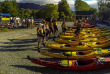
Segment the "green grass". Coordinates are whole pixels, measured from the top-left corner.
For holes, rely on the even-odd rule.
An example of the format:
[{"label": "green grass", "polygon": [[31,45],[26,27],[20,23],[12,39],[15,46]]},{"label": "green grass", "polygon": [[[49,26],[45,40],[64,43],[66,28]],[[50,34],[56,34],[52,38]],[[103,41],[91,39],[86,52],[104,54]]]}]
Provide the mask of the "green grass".
[{"label": "green grass", "polygon": [[23,30],[21,29],[10,29],[6,28],[4,29],[0,29],[0,32],[6,32],[18,30]]},{"label": "green grass", "polygon": [[[16,29],[10,29],[6,28],[4,29],[0,29],[0,32],[6,32],[18,30],[22,30],[26,28]],[[34,27],[37,27],[37,25],[34,25]],[[31,27],[28,29],[32,29],[32,27]]]}]

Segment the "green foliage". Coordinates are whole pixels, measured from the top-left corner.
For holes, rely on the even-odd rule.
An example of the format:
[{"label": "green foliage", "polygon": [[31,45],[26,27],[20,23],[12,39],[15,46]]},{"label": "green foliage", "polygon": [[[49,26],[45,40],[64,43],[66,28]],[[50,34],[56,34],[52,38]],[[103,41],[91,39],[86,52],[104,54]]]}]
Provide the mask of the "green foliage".
[{"label": "green foliage", "polygon": [[110,8],[110,2],[109,1],[101,0],[96,0],[98,1],[97,4],[98,2],[98,7],[99,11],[100,11]]},{"label": "green foliage", "polygon": [[81,0],[76,0],[75,3],[75,10],[78,11],[89,11],[91,8],[87,3]]},{"label": "green foliage", "polygon": [[98,13],[98,10],[95,8],[90,8],[90,11],[95,11],[93,12]]},{"label": "green foliage", "polygon": [[6,0],[1,3],[2,8],[1,6],[2,13],[7,13],[12,15],[10,16],[17,16],[18,14],[18,4],[17,6],[16,0],[10,1]]},{"label": "green foliage", "polygon": [[24,13],[25,15],[24,11],[25,13],[25,9],[21,8],[21,10],[19,12],[19,17],[21,18],[25,18]]},{"label": "green foliage", "polygon": [[22,18],[28,18],[32,16],[32,14],[33,10],[27,9],[20,8],[22,9],[19,11],[19,17]]},{"label": "green foliage", "polygon": [[69,5],[66,0],[61,0],[58,5],[58,10],[60,14],[59,15],[60,20],[61,19],[66,17],[64,16],[68,17],[67,16],[70,18],[73,17],[73,14],[70,9]]},{"label": "green foliage", "polygon": [[56,19],[60,16],[58,16],[59,14],[57,5],[51,4],[46,4],[46,6],[38,11],[37,13],[37,17],[46,19],[47,18]]},{"label": "green foliage", "polygon": [[61,12],[61,19],[65,19],[65,15],[64,12]]},{"label": "green foliage", "polygon": [[31,16],[34,18],[36,18],[36,13],[39,11],[37,10],[32,10]]}]

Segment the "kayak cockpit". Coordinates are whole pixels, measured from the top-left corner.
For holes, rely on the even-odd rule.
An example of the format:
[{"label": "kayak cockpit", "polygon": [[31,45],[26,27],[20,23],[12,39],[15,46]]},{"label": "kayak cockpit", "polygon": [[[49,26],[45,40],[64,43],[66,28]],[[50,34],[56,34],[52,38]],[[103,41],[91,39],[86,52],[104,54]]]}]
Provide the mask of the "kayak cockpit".
[{"label": "kayak cockpit", "polygon": [[65,52],[62,54],[66,56],[79,55],[86,55],[91,53],[93,51],[82,51],[80,52],[77,51],[73,52]]},{"label": "kayak cockpit", "polygon": [[93,59],[90,59],[86,60],[63,60],[58,63],[60,66],[66,67],[70,67],[83,66],[92,64],[96,61]]},{"label": "kayak cockpit", "polygon": [[94,63],[95,60],[94,59],[91,59],[87,60],[78,60],[75,62],[75,66],[76,65],[80,66],[87,65]]}]

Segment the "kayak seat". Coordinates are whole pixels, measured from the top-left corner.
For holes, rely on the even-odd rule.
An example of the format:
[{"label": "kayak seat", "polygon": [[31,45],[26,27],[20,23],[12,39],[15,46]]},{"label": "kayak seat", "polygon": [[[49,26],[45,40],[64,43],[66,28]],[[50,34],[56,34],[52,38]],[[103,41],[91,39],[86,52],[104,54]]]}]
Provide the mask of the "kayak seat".
[{"label": "kayak seat", "polygon": [[110,51],[110,49],[107,50]]},{"label": "kayak seat", "polygon": [[92,33],[90,31],[87,33]]},{"label": "kayak seat", "polygon": [[65,45],[65,47],[71,47],[71,45]]},{"label": "kayak seat", "polygon": [[68,57],[73,55],[71,54],[69,54],[63,53],[63,55]]},{"label": "kayak seat", "polygon": [[92,46],[88,45],[86,46],[90,47]]},{"label": "kayak seat", "polygon": [[82,52],[77,52],[77,55],[86,55]]},{"label": "kayak seat", "polygon": [[70,40],[73,41],[77,41],[75,40]]},{"label": "kayak seat", "polygon": [[94,62],[94,60],[83,61],[81,60],[79,61],[77,61],[79,66],[86,65],[90,64]]},{"label": "kayak seat", "polygon": [[98,43],[95,44],[100,45],[99,41]]}]

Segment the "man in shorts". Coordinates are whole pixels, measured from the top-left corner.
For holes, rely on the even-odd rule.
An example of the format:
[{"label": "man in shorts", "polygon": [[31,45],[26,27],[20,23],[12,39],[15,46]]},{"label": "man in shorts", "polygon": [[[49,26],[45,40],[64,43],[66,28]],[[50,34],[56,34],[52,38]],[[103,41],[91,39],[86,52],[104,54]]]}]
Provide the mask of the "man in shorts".
[{"label": "man in shorts", "polygon": [[40,49],[40,43],[42,42],[42,38],[43,34],[42,24],[39,23],[39,24],[37,28],[37,32],[38,44],[38,49]]}]

